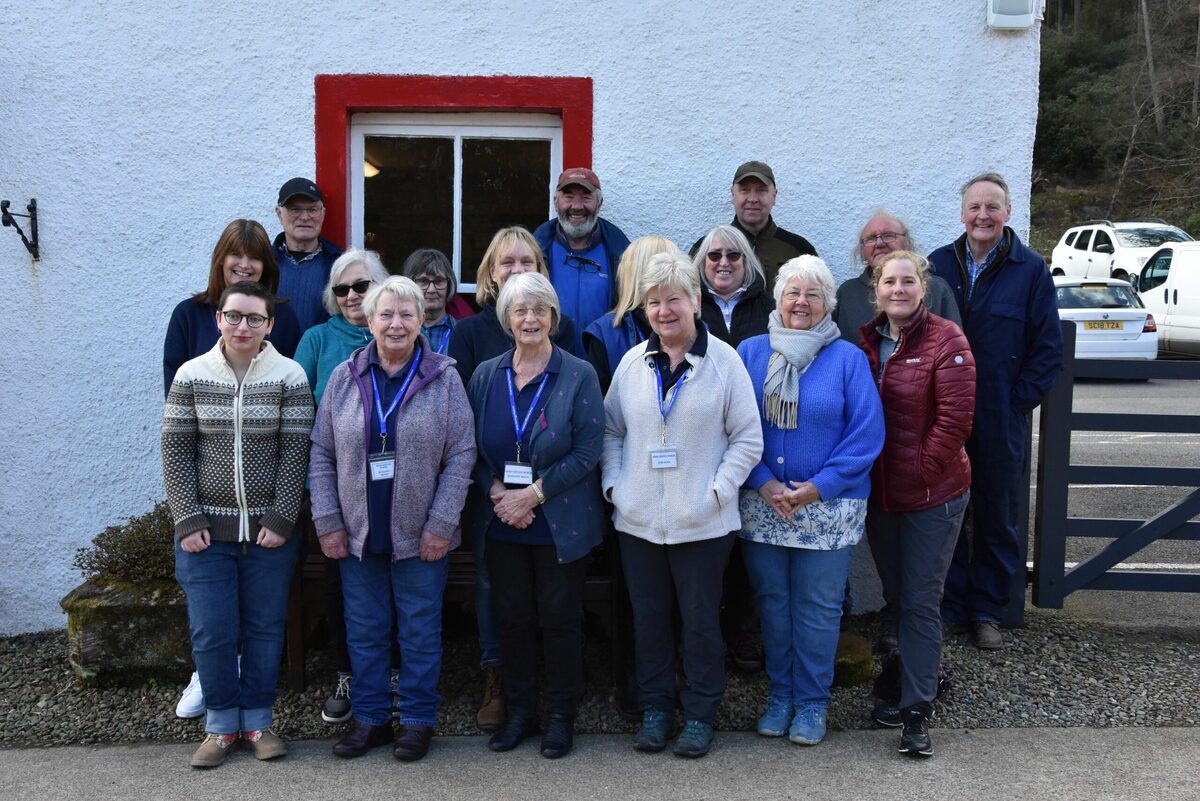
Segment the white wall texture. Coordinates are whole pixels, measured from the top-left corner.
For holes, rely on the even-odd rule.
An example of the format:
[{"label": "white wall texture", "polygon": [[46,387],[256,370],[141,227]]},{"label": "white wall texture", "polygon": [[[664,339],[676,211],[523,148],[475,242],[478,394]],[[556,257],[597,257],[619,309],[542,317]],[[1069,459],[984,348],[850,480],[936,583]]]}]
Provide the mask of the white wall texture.
[{"label": "white wall texture", "polygon": [[849,250],[870,209],[882,203],[908,219],[922,248],[930,249],[958,235],[958,186],[981,169],[999,169],[1013,184],[1014,226],[1025,234],[1038,87],[1039,32],[995,33],[985,27],[985,0],[842,0],[766,4],[753,16],[724,2],[620,0],[585,5],[508,0],[485,3],[444,0],[258,3],[223,0],[36,2],[6,6],[0,33],[0,196],[21,211],[30,197],[38,198],[43,258],[32,263],[12,231],[0,229],[0,265],[7,291],[0,341],[0,634],[62,626],[57,600],[79,580],[69,565],[74,552],[105,526],[146,510],[162,495],[158,444],[162,338],[172,305],[204,286],[211,247],[229,219],[252,216],[274,233],[273,196],[285,178],[314,173],[313,76],[322,73],[572,75],[594,79],[594,165],[605,184],[605,214],[632,236],[659,232],[686,246],[713,224],[730,220],[729,185],[735,165],[754,157],[772,164],[780,184],[776,221],[810,238],[840,278],[850,276]]}]

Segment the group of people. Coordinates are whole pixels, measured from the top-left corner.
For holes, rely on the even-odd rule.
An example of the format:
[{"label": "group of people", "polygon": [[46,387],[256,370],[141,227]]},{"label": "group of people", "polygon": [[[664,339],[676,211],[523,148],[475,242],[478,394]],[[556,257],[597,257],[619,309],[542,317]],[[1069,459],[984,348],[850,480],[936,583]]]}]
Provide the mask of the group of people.
[{"label": "group of people", "polygon": [[[924,259],[901,220],[880,211],[861,230],[855,249],[864,271],[840,286],[809,242],[774,223],[775,177],[769,166],[752,160],[738,168],[730,191],[736,218],[701,237],[687,255],[664,237],[629,238],[601,216],[600,178],[586,167],[564,170],[553,192],[557,216],[532,232],[516,225],[496,232],[476,272],[477,312],[460,299],[450,261],[438,250],[417,250],[393,276],[371,251],[340,251],[320,236],[324,199],[315,184],[299,177],[281,187],[276,209],[284,230],[272,245],[260,224],[243,219],[230,222],[213,251],[207,288],[174,309],[164,347],[163,466],[176,535],[176,573],[185,591],[206,737],[192,757],[193,767],[218,766],[240,741],[262,760],[287,753],[270,726],[290,581],[307,531],[326,559],[326,615],[340,678],[322,713],[327,722],[351,721],[332,752],[349,759],[388,744],[400,761],[420,760],[431,746],[439,704],[442,604],[450,553],[466,536],[473,554],[484,697],[476,718],[494,752],[508,751],[536,735],[546,759],[569,754],[583,685],[582,594],[591,552],[606,540],[618,548],[633,619],[635,685],[641,718],[633,748],[694,758],[708,753],[725,684],[725,660],[755,662],[744,635],[757,617],[769,689],[756,730],[806,746],[822,742],[853,546],[866,534],[885,592],[883,643],[893,680],[876,683],[873,719],[901,729],[900,752],[929,757],[943,630],[968,629],[980,648],[1001,648],[1000,624],[1019,557],[1017,509],[1031,412],[1051,386],[1062,355],[1052,284],[1043,261],[1008,228],[1008,185],[994,172],[974,177],[962,189],[963,236]],[[974,509],[973,542],[961,535],[969,503]]]}]

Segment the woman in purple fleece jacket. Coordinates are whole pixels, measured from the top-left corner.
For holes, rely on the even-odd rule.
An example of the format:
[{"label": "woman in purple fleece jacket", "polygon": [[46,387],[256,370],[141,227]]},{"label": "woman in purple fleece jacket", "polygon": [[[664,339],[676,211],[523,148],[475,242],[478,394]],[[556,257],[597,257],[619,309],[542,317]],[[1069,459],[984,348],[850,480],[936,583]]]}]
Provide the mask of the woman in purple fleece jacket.
[{"label": "woman in purple fleece jacket", "polygon": [[[332,748],[337,757],[357,757],[374,747],[394,742],[393,755],[404,762],[422,758],[428,749],[436,722],[441,658],[441,608],[447,573],[447,552],[461,543],[459,523],[476,454],[472,413],[453,361],[435,352],[420,333],[424,302],[423,293],[410,279],[394,276],[370,290],[363,303],[373,341],[335,369],[326,385],[312,437],[310,481],[314,524],[325,556],[340,559],[349,654],[354,677],[351,730]],[[389,632],[394,614],[401,657],[399,684],[400,732],[395,735],[391,727],[390,660]]]}]

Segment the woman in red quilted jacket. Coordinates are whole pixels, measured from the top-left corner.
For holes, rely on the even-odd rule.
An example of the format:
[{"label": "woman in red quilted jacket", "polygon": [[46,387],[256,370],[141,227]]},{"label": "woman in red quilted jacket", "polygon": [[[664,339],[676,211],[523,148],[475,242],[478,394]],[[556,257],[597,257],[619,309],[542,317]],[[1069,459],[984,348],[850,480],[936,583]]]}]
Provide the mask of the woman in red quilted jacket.
[{"label": "woman in red quilted jacket", "polygon": [[[873,717],[882,722],[903,726],[899,752],[915,756],[932,756],[928,724],[937,690],[942,634],[940,604],[946,577],[969,496],[971,469],[964,446],[971,429],[975,395],[975,362],[966,338],[957,324],[929,312],[924,303],[928,262],[910,251],[896,251],[877,262],[873,270],[878,315],[860,329],[864,348],[881,394],[886,428],[885,445],[872,473],[872,490],[867,521],[868,538],[883,586],[885,599],[898,613],[900,680],[899,710],[876,708]],[[885,698],[881,708],[895,703]]]}]

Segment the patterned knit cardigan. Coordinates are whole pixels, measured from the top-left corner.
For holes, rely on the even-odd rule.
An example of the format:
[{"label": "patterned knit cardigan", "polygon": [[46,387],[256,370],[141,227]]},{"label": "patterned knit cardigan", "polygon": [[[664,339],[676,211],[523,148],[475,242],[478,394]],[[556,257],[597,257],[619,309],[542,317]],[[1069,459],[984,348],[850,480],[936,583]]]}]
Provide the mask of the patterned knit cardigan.
[{"label": "patterned knit cardigan", "polygon": [[166,400],[161,436],[164,479],[177,539],[207,527],[214,541],[254,542],[262,525],[284,537],[290,536],[299,510],[309,456],[308,440],[314,416],[312,395],[303,369],[294,361],[283,356],[267,341],[251,364],[240,386],[218,343],[212,350],[185,363],[177,372]]}]

